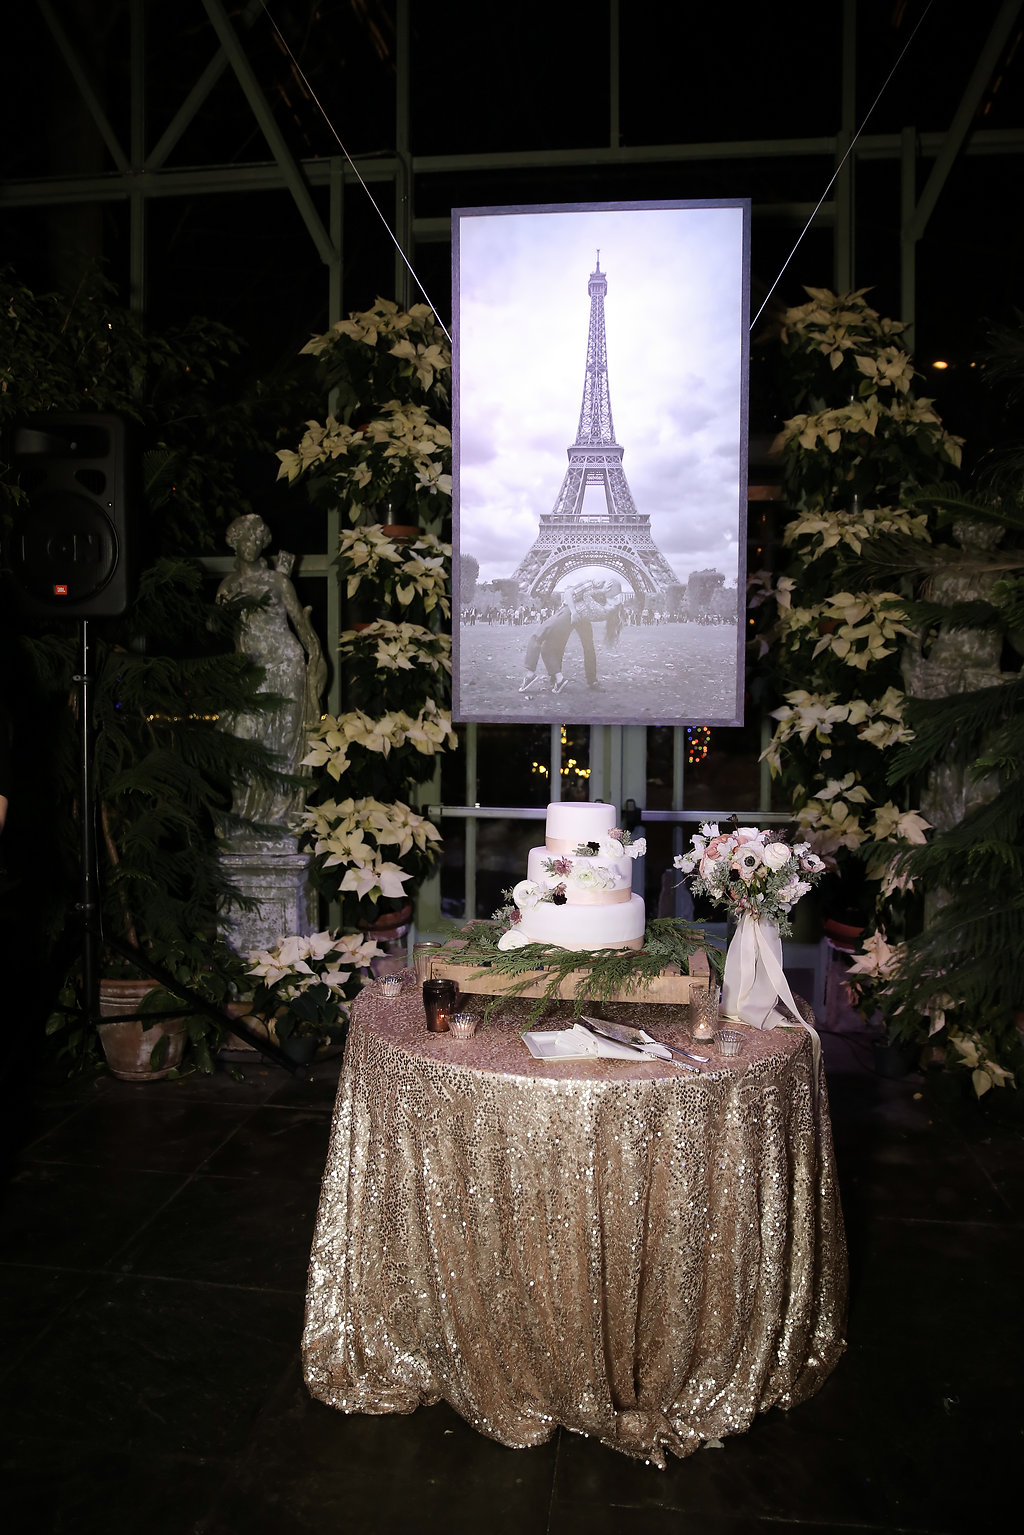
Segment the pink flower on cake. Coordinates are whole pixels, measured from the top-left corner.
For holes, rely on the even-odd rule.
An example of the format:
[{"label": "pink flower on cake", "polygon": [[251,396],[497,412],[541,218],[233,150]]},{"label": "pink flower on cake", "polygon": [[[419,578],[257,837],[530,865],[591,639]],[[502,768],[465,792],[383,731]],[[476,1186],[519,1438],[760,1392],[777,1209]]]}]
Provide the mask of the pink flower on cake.
[{"label": "pink flower on cake", "polygon": [[563,856],[556,859],[548,860],[543,864],[545,869],[549,874],[565,877],[572,873],[573,863],[568,857]]}]

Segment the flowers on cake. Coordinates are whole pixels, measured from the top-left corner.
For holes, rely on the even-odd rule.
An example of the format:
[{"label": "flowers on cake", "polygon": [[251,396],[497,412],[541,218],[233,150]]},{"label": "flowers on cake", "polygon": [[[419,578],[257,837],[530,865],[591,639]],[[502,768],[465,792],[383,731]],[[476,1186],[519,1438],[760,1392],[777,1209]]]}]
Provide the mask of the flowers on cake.
[{"label": "flowers on cake", "polygon": [[635,859],[646,854],[646,839],[642,837],[633,839],[630,833],[619,828],[612,828],[599,840],[594,840],[579,844],[574,851],[574,856],[581,858],[592,858],[619,859],[625,856]]},{"label": "flowers on cake", "polygon": [[522,880],[512,889],[511,898],[519,912],[532,909],[544,896],[545,892],[539,884],[529,880]]},{"label": "flowers on cake", "polygon": [[747,914],[776,923],[783,937],[790,932],[788,914],[799,899],[808,892],[825,871],[825,865],[806,842],[791,843],[771,832],[752,827],[735,827],[722,831],[717,823],[703,823],[691,839],[690,850],[673,858],[674,866],[687,876],[692,890],[723,906],[736,917]]},{"label": "flowers on cake", "polygon": [[568,879],[573,886],[584,891],[600,891],[612,889],[616,884],[615,874],[605,866],[595,863],[574,867]]}]

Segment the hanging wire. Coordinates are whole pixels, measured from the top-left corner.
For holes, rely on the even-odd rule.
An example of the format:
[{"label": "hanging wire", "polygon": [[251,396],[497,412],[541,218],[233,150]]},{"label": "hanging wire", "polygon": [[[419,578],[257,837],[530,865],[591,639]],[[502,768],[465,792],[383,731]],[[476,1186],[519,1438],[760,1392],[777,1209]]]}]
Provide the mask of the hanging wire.
[{"label": "hanging wire", "polygon": [[265,0],[263,0],[263,10],[283,49],[293,66],[297,75],[321,114],[330,132],[352,170],[356,178],[379,217],[414,282],[432,311],[436,322],[448,340],[449,345],[453,345],[451,335],[438,316],[436,308],[387,220],[334,126],[329,116],[272,15]]},{"label": "hanging wire", "polygon": [[825,200],[842,171],[867,123],[885,92],[931,8],[932,0],[928,0],[924,10],[875,98],[861,122],[841,160],[762,303],[750,326],[752,331],[771,298]]},{"label": "hanging wire", "polygon": [[[332,122],[328,114],[271,13],[267,1],[263,0],[263,10],[281,45],[307,92],[321,114],[329,130],[382,223],[414,282],[433,312],[435,320],[451,345],[451,334],[438,317],[436,308],[415,270]],[[927,0],[925,7],[885,80],[864,116],[819,200],[783,264],[750,325],[751,332],[760,318],[839,176],[931,9],[933,0]]]}]

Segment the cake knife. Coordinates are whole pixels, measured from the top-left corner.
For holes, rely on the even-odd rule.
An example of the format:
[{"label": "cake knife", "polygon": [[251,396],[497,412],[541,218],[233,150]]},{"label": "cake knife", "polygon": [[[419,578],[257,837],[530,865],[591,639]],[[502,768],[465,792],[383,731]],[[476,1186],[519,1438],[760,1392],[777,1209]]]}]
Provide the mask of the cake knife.
[{"label": "cake knife", "polygon": [[[617,1043],[636,1050],[641,1054],[653,1059],[657,1059],[644,1044],[637,1040],[635,1031],[581,1014],[580,1021],[595,1033]],[[708,1057],[696,1055],[681,1049],[649,1037],[648,1043],[657,1044],[674,1055],[682,1056],[686,1062],[707,1063]],[[688,1069],[695,1070],[696,1066],[690,1065]]]}]

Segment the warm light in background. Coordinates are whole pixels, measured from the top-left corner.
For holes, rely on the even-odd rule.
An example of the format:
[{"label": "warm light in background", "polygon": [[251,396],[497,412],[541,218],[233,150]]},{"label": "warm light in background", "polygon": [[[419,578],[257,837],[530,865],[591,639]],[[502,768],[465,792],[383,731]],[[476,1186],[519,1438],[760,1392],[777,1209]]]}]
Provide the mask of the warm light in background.
[{"label": "warm light in background", "polygon": [[937,360],[932,363],[932,367],[937,370],[945,370],[949,368],[949,363],[943,360]]}]

